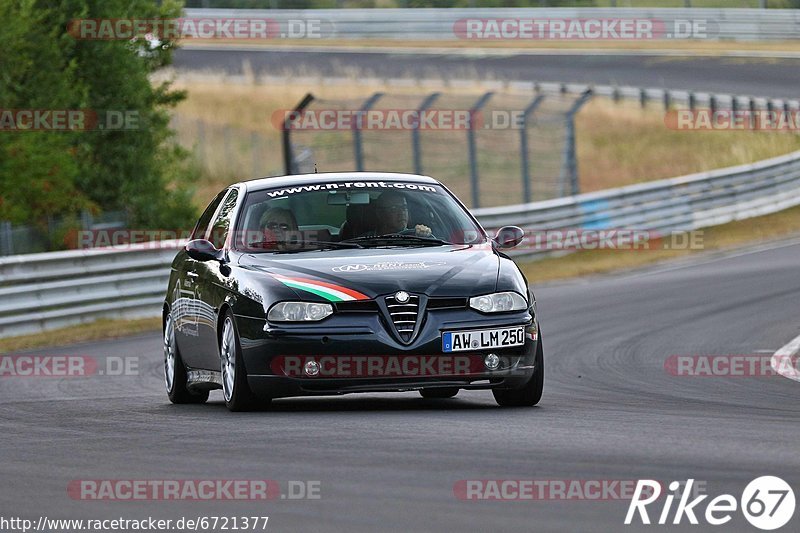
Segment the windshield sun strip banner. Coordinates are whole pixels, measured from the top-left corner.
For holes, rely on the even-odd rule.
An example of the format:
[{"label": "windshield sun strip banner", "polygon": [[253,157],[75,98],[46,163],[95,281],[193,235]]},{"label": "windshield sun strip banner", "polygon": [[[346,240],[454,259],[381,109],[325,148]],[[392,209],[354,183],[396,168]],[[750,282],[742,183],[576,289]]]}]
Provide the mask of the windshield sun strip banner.
[{"label": "windshield sun strip banner", "polygon": [[440,192],[433,184],[409,183],[386,181],[354,181],[352,182],[336,182],[304,185],[284,188],[275,190],[265,191],[269,198],[281,198],[298,193],[320,191],[334,191],[340,188],[345,189],[359,189],[363,188],[370,189],[393,189],[413,191],[434,192]]},{"label": "windshield sun strip banner", "polygon": [[370,299],[367,295],[348,288],[330,283],[303,278],[291,277],[273,274],[273,277],[288,287],[313,293],[326,299],[333,302],[345,301],[362,300]]}]

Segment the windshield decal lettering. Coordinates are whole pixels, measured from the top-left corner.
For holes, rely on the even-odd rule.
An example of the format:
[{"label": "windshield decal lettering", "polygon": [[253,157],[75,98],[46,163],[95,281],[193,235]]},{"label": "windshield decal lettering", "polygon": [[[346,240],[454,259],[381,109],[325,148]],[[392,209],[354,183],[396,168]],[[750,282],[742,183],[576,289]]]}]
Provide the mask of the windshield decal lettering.
[{"label": "windshield decal lettering", "polygon": [[280,198],[289,195],[306,192],[332,190],[336,190],[340,188],[373,188],[394,189],[429,192],[437,192],[436,187],[429,185],[410,183],[387,182],[381,181],[356,181],[354,182],[338,182],[322,184],[315,184],[292,187],[267,192],[268,196],[272,198]]}]

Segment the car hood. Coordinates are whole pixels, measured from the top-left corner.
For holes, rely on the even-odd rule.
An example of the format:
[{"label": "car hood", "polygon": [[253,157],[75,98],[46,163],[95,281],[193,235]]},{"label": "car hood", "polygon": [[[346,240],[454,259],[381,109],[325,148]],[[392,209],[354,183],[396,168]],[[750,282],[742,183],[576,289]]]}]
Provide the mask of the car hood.
[{"label": "car hood", "polygon": [[346,294],[354,294],[356,299],[369,298],[402,290],[412,293],[421,293],[430,296],[455,297],[467,297],[496,291],[499,266],[499,258],[490,248],[465,245],[449,246],[434,247],[353,249],[314,251],[286,254],[263,253],[242,255],[238,261],[239,267],[252,271],[261,272],[272,277],[276,282],[295,288],[300,284],[311,282],[308,288],[331,289]]}]

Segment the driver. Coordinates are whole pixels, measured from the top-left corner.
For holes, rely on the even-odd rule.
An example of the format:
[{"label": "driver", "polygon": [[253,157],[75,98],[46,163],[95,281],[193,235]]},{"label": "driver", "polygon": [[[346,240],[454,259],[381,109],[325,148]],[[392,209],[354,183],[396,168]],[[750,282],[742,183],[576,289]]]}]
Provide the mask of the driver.
[{"label": "driver", "polygon": [[427,226],[418,223],[412,230],[407,227],[409,218],[408,207],[405,196],[400,191],[385,191],[376,200],[376,227],[374,232],[370,232],[365,236],[377,236],[394,233],[401,234],[412,234],[421,237],[432,237],[431,229]]},{"label": "driver", "polygon": [[298,225],[295,217],[291,210],[279,207],[270,207],[261,216],[259,220],[259,226],[262,230],[265,237],[265,241],[276,241],[277,249],[287,249],[290,245],[290,237],[292,234],[297,235]]}]

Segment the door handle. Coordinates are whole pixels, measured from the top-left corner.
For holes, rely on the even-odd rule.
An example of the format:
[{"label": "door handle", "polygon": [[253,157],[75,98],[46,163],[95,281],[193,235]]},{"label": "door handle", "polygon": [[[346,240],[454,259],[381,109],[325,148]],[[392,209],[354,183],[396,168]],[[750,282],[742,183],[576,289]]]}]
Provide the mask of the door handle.
[{"label": "door handle", "polygon": [[195,272],[188,272],[185,274],[189,277],[193,278],[197,278],[199,275]]}]

